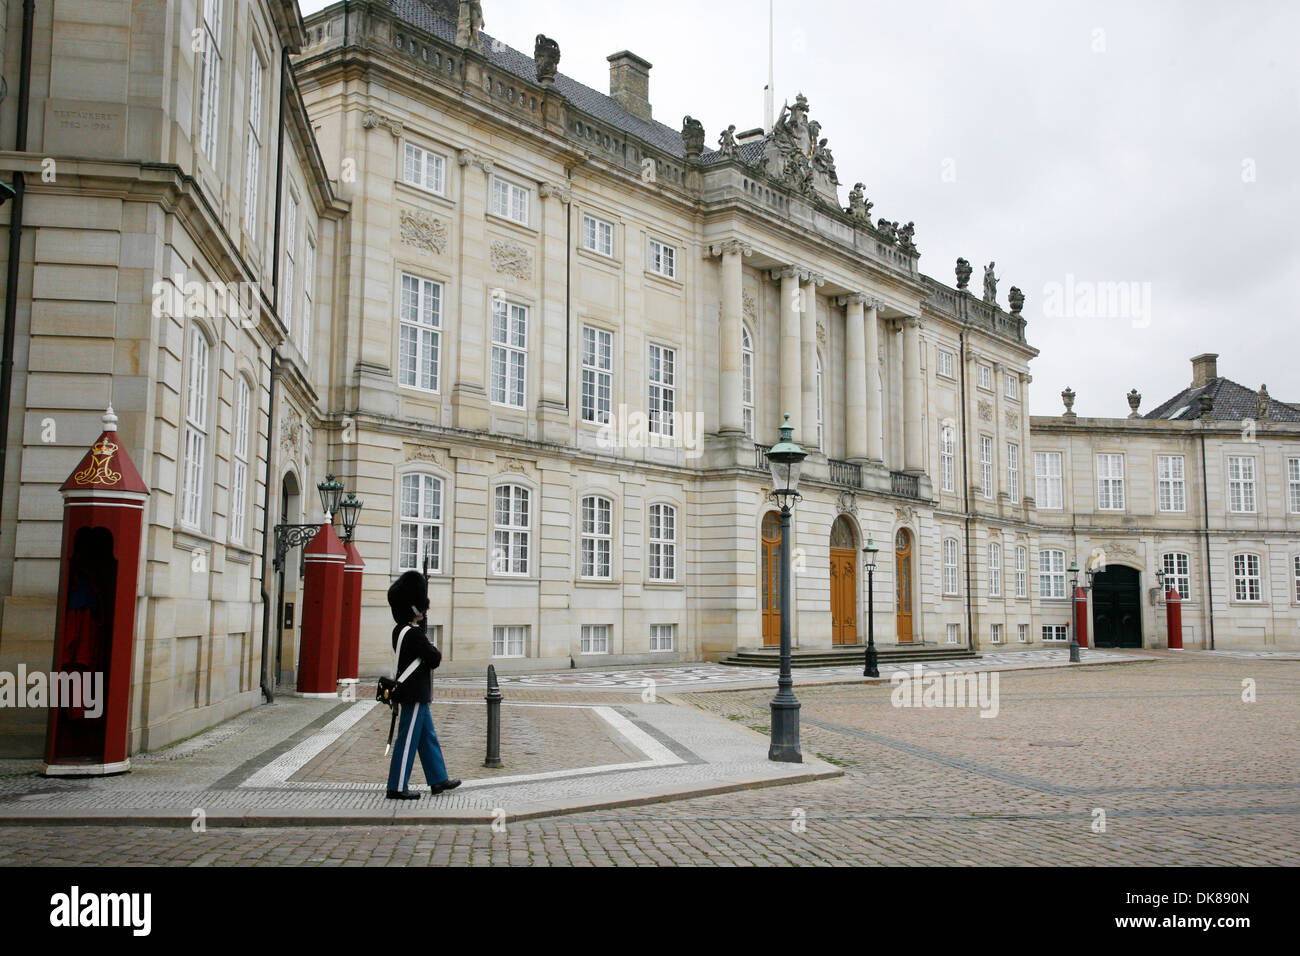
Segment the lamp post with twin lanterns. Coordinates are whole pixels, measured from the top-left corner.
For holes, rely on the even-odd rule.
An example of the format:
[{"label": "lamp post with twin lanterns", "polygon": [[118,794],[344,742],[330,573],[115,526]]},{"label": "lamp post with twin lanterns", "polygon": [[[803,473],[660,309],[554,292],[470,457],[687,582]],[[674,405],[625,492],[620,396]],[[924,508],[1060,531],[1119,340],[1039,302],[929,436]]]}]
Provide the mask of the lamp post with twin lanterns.
[{"label": "lamp post with twin lanterns", "polygon": [[869,677],[879,677],[877,650],[874,644],[874,589],[873,582],[877,556],[879,549],[874,546],[873,539],[869,536],[867,545],[863,550],[865,558],[864,565],[868,578],[868,639],[865,657],[864,676]]},{"label": "lamp post with twin lanterns", "polygon": [[787,413],[780,431],[780,441],[766,453],[774,486],[769,496],[779,507],[781,535],[780,544],[781,577],[780,584],[780,665],[777,694],[771,702],[771,738],[769,760],[784,762],[802,762],[799,739],[799,703],[794,695],[791,668],[790,610],[791,606],[791,515],[793,507],[801,497],[798,488],[801,466],[807,454],[792,440],[793,430]]},{"label": "lamp post with twin lanterns", "polygon": [[1070,576],[1070,586],[1072,617],[1070,631],[1069,662],[1080,662],[1079,652],[1080,644],[1078,637],[1081,627],[1086,626],[1087,612],[1086,592],[1091,590],[1093,577],[1099,572],[1093,567],[1083,572],[1087,575],[1088,584],[1081,588],[1078,583],[1080,571],[1076,561],[1072,560],[1071,564],[1067,570]]}]

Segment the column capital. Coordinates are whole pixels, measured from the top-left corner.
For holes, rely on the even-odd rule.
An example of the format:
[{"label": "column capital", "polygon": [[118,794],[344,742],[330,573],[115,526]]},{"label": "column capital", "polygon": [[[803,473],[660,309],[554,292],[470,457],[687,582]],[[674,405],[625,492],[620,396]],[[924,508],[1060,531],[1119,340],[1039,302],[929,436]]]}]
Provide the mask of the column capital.
[{"label": "column capital", "polygon": [[1020,379],[1023,384],[1028,384],[1033,382],[1033,376],[1027,371],[1020,374]]},{"label": "column capital", "polygon": [[540,184],[539,193],[542,198],[556,198],[563,204],[569,204],[572,199],[572,190],[569,184],[548,182],[544,182]]},{"label": "column capital", "polygon": [[808,269],[799,269],[799,275],[800,281],[804,283],[814,284],[820,287],[826,283],[826,279],[825,275]]},{"label": "column capital", "polygon": [[800,275],[800,271],[796,266],[790,265],[770,270],[770,276],[775,281],[779,281],[783,279],[798,278]]},{"label": "column capital", "polygon": [[836,301],[839,306],[850,306],[848,305],[866,306],[871,300],[870,296],[863,293],[851,293],[851,294],[838,297]]},{"label": "column capital", "polygon": [[492,161],[473,151],[468,149],[462,149],[458,151],[458,163],[461,167],[472,165],[482,169],[484,173],[491,174],[494,169],[494,165]]},{"label": "column capital", "polygon": [[753,246],[746,242],[733,238],[710,244],[706,251],[706,257],[718,257],[730,254],[737,254],[743,256],[751,256],[753,252]]},{"label": "column capital", "polygon": [[363,128],[367,130],[382,127],[386,128],[396,138],[400,138],[403,132],[403,124],[399,121],[381,114],[374,110],[368,108],[363,115],[362,124]]}]

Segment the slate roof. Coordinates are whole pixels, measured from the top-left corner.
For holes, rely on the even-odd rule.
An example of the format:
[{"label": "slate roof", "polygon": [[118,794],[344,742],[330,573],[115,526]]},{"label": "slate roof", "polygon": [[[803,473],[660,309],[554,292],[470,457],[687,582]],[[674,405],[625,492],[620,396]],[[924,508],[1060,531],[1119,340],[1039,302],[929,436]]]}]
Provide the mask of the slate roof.
[{"label": "slate roof", "polygon": [[[1175,420],[1188,421],[1201,418],[1199,398],[1204,393],[1211,397],[1213,404],[1207,418],[1216,421],[1239,421],[1257,417],[1258,392],[1223,377],[1216,377],[1204,386],[1185,389],[1142,417],[1149,419]],[[1275,421],[1300,422],[1300,406],[1279,401],[1270,397],[1271,420]]]},{"label": "slate roof", "polygon": [[[770,136],[765,137],[737,145],[737,155],[746,165],[756,165],[763,156]],[[706,150],[701,157],[702,164],[706,166],[725,161],[723,156],[719,150]]]},{"label": "slate roof", "polygon": [[[679,158],[685,158],[685,149],[680,130],[655,121],[646,121],[630,113],[610,97],[580,83],[560,72],[556,77],[555,89],[575,106],[597,119]],[[401,20],[455,45],[456,24],[424,0],[386,0],[387,6]],[[483,30],[479,33],[480,52],[490,63],[530,83],[536,83],[536,69],[534,59],[494,38]]]}]

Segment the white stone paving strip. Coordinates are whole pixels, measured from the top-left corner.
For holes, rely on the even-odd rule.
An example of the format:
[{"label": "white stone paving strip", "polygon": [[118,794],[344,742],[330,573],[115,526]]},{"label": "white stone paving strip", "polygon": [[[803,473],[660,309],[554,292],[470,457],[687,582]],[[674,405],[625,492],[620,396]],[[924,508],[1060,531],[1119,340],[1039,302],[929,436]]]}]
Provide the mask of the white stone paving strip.
[{"label": "white stone paving strip", "polygon": [[288,778],[326,749],[377,705],[377,701],[357,702],[315,734],[251,775],[240,785],[244,787],[278,787],[289,786]]}]

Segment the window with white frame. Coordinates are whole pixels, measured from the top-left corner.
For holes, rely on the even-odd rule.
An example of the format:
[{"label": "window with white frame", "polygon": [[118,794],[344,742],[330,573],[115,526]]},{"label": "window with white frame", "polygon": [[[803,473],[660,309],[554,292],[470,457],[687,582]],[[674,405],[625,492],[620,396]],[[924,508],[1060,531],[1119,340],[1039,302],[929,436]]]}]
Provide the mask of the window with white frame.
[{"label": "window with white frame", "polygon": [[1287,458],[1288,472],[1288,511],[1293,514],[1300,514],[1300,457]]},{"label": "window with white frame", "polygon": [[944,377],[950,378],[954,378],[954,357],[953,353],[941,349],[937,351],[937,374]]},{"label": "window with white frame", "polygon": [[429,192],[441,195],[446,192],[446,158],[440,154],[427,150],[408,142],[404,147],[403,182]]},{"label": "window with white frame", "polygon": [[956,538],[946,538],[943,542],[943,595],[956,595],[958,591],[958,544]]},{"label": "window with white frame", "polygon": [[1124,481],[1124,456],[1120,454],[1098,454],[1096,458],[1098,497],[1098,510],[1124,511],[1125,504]]},{"label": "window with white frame", "polygon": [[525,656],[529,626],[493,626],[493,637],[492,656],[498,658],[520,658]]},{"label": "window with white frame", "polygon": [[492,198],[491,211],[495,215],[525,226],[529,223],[530,202],[531,194],[529,189],[518,186],[499,177],[492,177]]},{"label": "window with white frame", "polygon": [[1229,510],[1234,513],[1256,513],[1255,481],[1255,460],[1253,456],[1230,456],[1228,460],[1229,486]]},{"label": "window with white frame", "polygon": [[613,333],[589,326],[583,326],[582,353],[581,414],[583,422],[606,424],[610,423],[612,406],[612,355]]},{"label": "window with white frame", "polygon": [[754,435],[755,406],[754,399],[754,371],[755,357],[752,337],[748,327],[742,325],[742,396],[743,422],[746,435],[752,439]]},{"label": "window with white frame", "polygon": [[1046,549],[1039,552],[1040,562],[1039,574],[1040,598],[1066,598],[1065,552],[1062,550]]},{"label": "window with white frame", "polygon": [[1184,456],[1162,455],[1158,457],[1158,509],[1163,512],[1182,512],[1186,510],[1185,491]]},{"label": "window with white frame", "polygon": [[950,623],[946,625],[946,644],[955,645],[959,643],[960,633],[960,624]]},{"label": "window with white frame", "polygon": [[492,301],[492,334],[490,392],[492,402],[515,408],[525,408],[527,349],[528,307],[497,298]]},{"label": "window with white frame", "polygon": [[584,496],[581,503],[581,574],[583,578],[608,580],[611,576],[612,526],[612,501],[600,496]]},{"label": "window with white frame", "polygon": [[941,446],[940,450],[941,472],[941,490],[950,492],[955,490],[955,429],[950,425],[943,425],[940,432]]},{"label": "window with white frame", "polygon": [[1019,376],[1008,372],[1005,376],[1005,395],[1007,398],[1019,400]]},{"label": "window with white frame", "polygon": [[1063,508],[1062,472],[1062,456],[1060,452],[1034,452],[1035,474],[1035,504],[1039,510],[1058,510]]},{"label": "window with white frame", "polygon": [[442,284],[407,274],[402,274],[399,313],[399,383],[404,386],[437,392],[440,386]]},{"label": "window with white frame", "polygon": [[180,516],[182,524],[197,529],[201,527],[204,512],[205,472],[207,449],[209,403],[208,390],[210,344],[198,326],[192,326],[186,392],[184,445],[183,450],[183,477]]},{"label": "window with white frame", "polygon": [[312,328],[314,317],[313,293],[315,258],[315,244],[309,239],[304,251],[303,286],[303,305],[302,328],[300,335],[300,342],[302,354],[310,366],[311,360],[310,348]]},{"label": "window with white frame", "polygon": [[990,543],[989,548],[989,597],[1001,597],[1002,589],[1002,549],[999,543]]},{"label": "window with white frame", "polygon": [[977,383],[979,388],[992,391],[992,370],[991,366],[981,364],[977,364]]},{"label": "window with white frame", "polygon": [[671,582],[676,580],[676,508],[666,504],[653,504],[649,510],[649,580],[657,582]]},{"label": "window with white frame", "polygon": [[263,84],[265,68],[257,51],[252,49],[249,58],[249,94],[247,116],[243,221],[246,233],[253,234],[257,227],[257,220],[262,159],[262,116]]},{"label": "window with white frame", "polygon": [[1017,546],[1015,554],[1015,585],[1017,598],[1024,598],[1028,596],[1027,548],[1023,546]]},{"label": "window with white frame", "polygon": [[399,571],[423,570],[427,559],[429,573],[442,573],[443,481],[435,476],[421,473],[403,474],[400,482],[399,549]]},{"label": "window with white frame", "polygon": [[231,490],[230,535],[235,542],[245,541],[246,528],[251,390],[246,379],[239,375],[237,380],[234,410],[233,460]]},{"label": "window with white frame", "polygon": [[823,386],[823,375],[821,358],[818,354],[815,358],[815,389],[816,411],[816,447],[822,450],[825,446]]},{"label": "window with white frame", "polygon": [[1251,553],[1241,553],[1233,555],[1234,600],[1242,602],[1259,602],[1262,594],[1259,555]]},{"label": "window with white frame", "polygon": [[1020,452],[1019,445],[1015,443],[1007,443],[1007,478],[1009,499],[1014,503],[1020,501],[1019,488],[1019,474]]},{"label": "window with white frame", "polygon": [[582,218],[582,244],[584,249],[609,257],[613,256],[613,224],[590,215],[584,214]]},{"label": "window with white frame", "polygon": [[1045,642],[1065,642],[1068,638],[1067,625],[1042,625],[1042,640]]},{"label": "window with white frame", "polygon": [[676,248],[672,246],[654,239],[649,239],[649,263],[651,272],[670,279],[676,279]]},{"label": "window with white frame", "polygon": [[1000,623],[991,624],[990,644],[1002,644],[1002,629],[1003,625]]},{"label": "window with white frame", "polygon": [[1191,598],[1190,583],[1190,561],[1189,554],[1181,552],[1171,552],[1163,554],[1162,561],[1165,589],[1173,587],[1184,601]]},{"label": "window with white frame", "polygon": [[979,438],[979,459],[981,483],[981,492],[984,498],[993,500],[995,488],[993,477],[994,473],[993,452],[993,438],[981,434]]},{"label": "window with white frame", "polygon": [[195,37],[200,46],[199,55],[200,94],[199,105],[199,138],[201,150],[211,163],[215,163],[220,122],[219,112],[222,66],[221,37],[224,0],[203,0],[202,20]]},{"label": "window with white frame", "polygon": [[1294,596],[1294,601],[1300,604],[1300,555],[1295,555],[1292,560]]},{"label": "window with white frame", "polygon": [[297,226],[299,203],[293,191],[289,188],[284,213],[284,233],[283,301],[281,317],[287,329],[292,333],[293,327],[294,282],[295,278]]},{"label": "window with white frame", "polygon": [[524,487],[506,484],[496,487],[494,491],[494,528],[493,573],[500,575],[527,575],[529,571],[530,537],[530,491]]},{"label": "window with white frame", "polygon": [[650,651],[672,651],[675,646],[675,624],[655,624],[650,626]]},{"label": "window with white frame", "polygon": [[599,625],[581,625],[581,646],[580,653],[584,655],[593,654],[607,654],[609,650],[610,625],[606,624]]},{"label": "window with white frame", "polygon": [[441,641],[443,626],[440,624],[426,626],[426,634],[431,644],[441,650]]},{"label": "window with white frame", "polygon": [[1023,644],[1029,642],[1029,624],[1022,623],[1017,625],[1018,635],[1018,642]]},{"label": "window with white frame", "polygon": [[649,347],[648,392],[648,430],[652,434],[668,437],[673,437],[676,390],[676,350],[652,343]]}]

